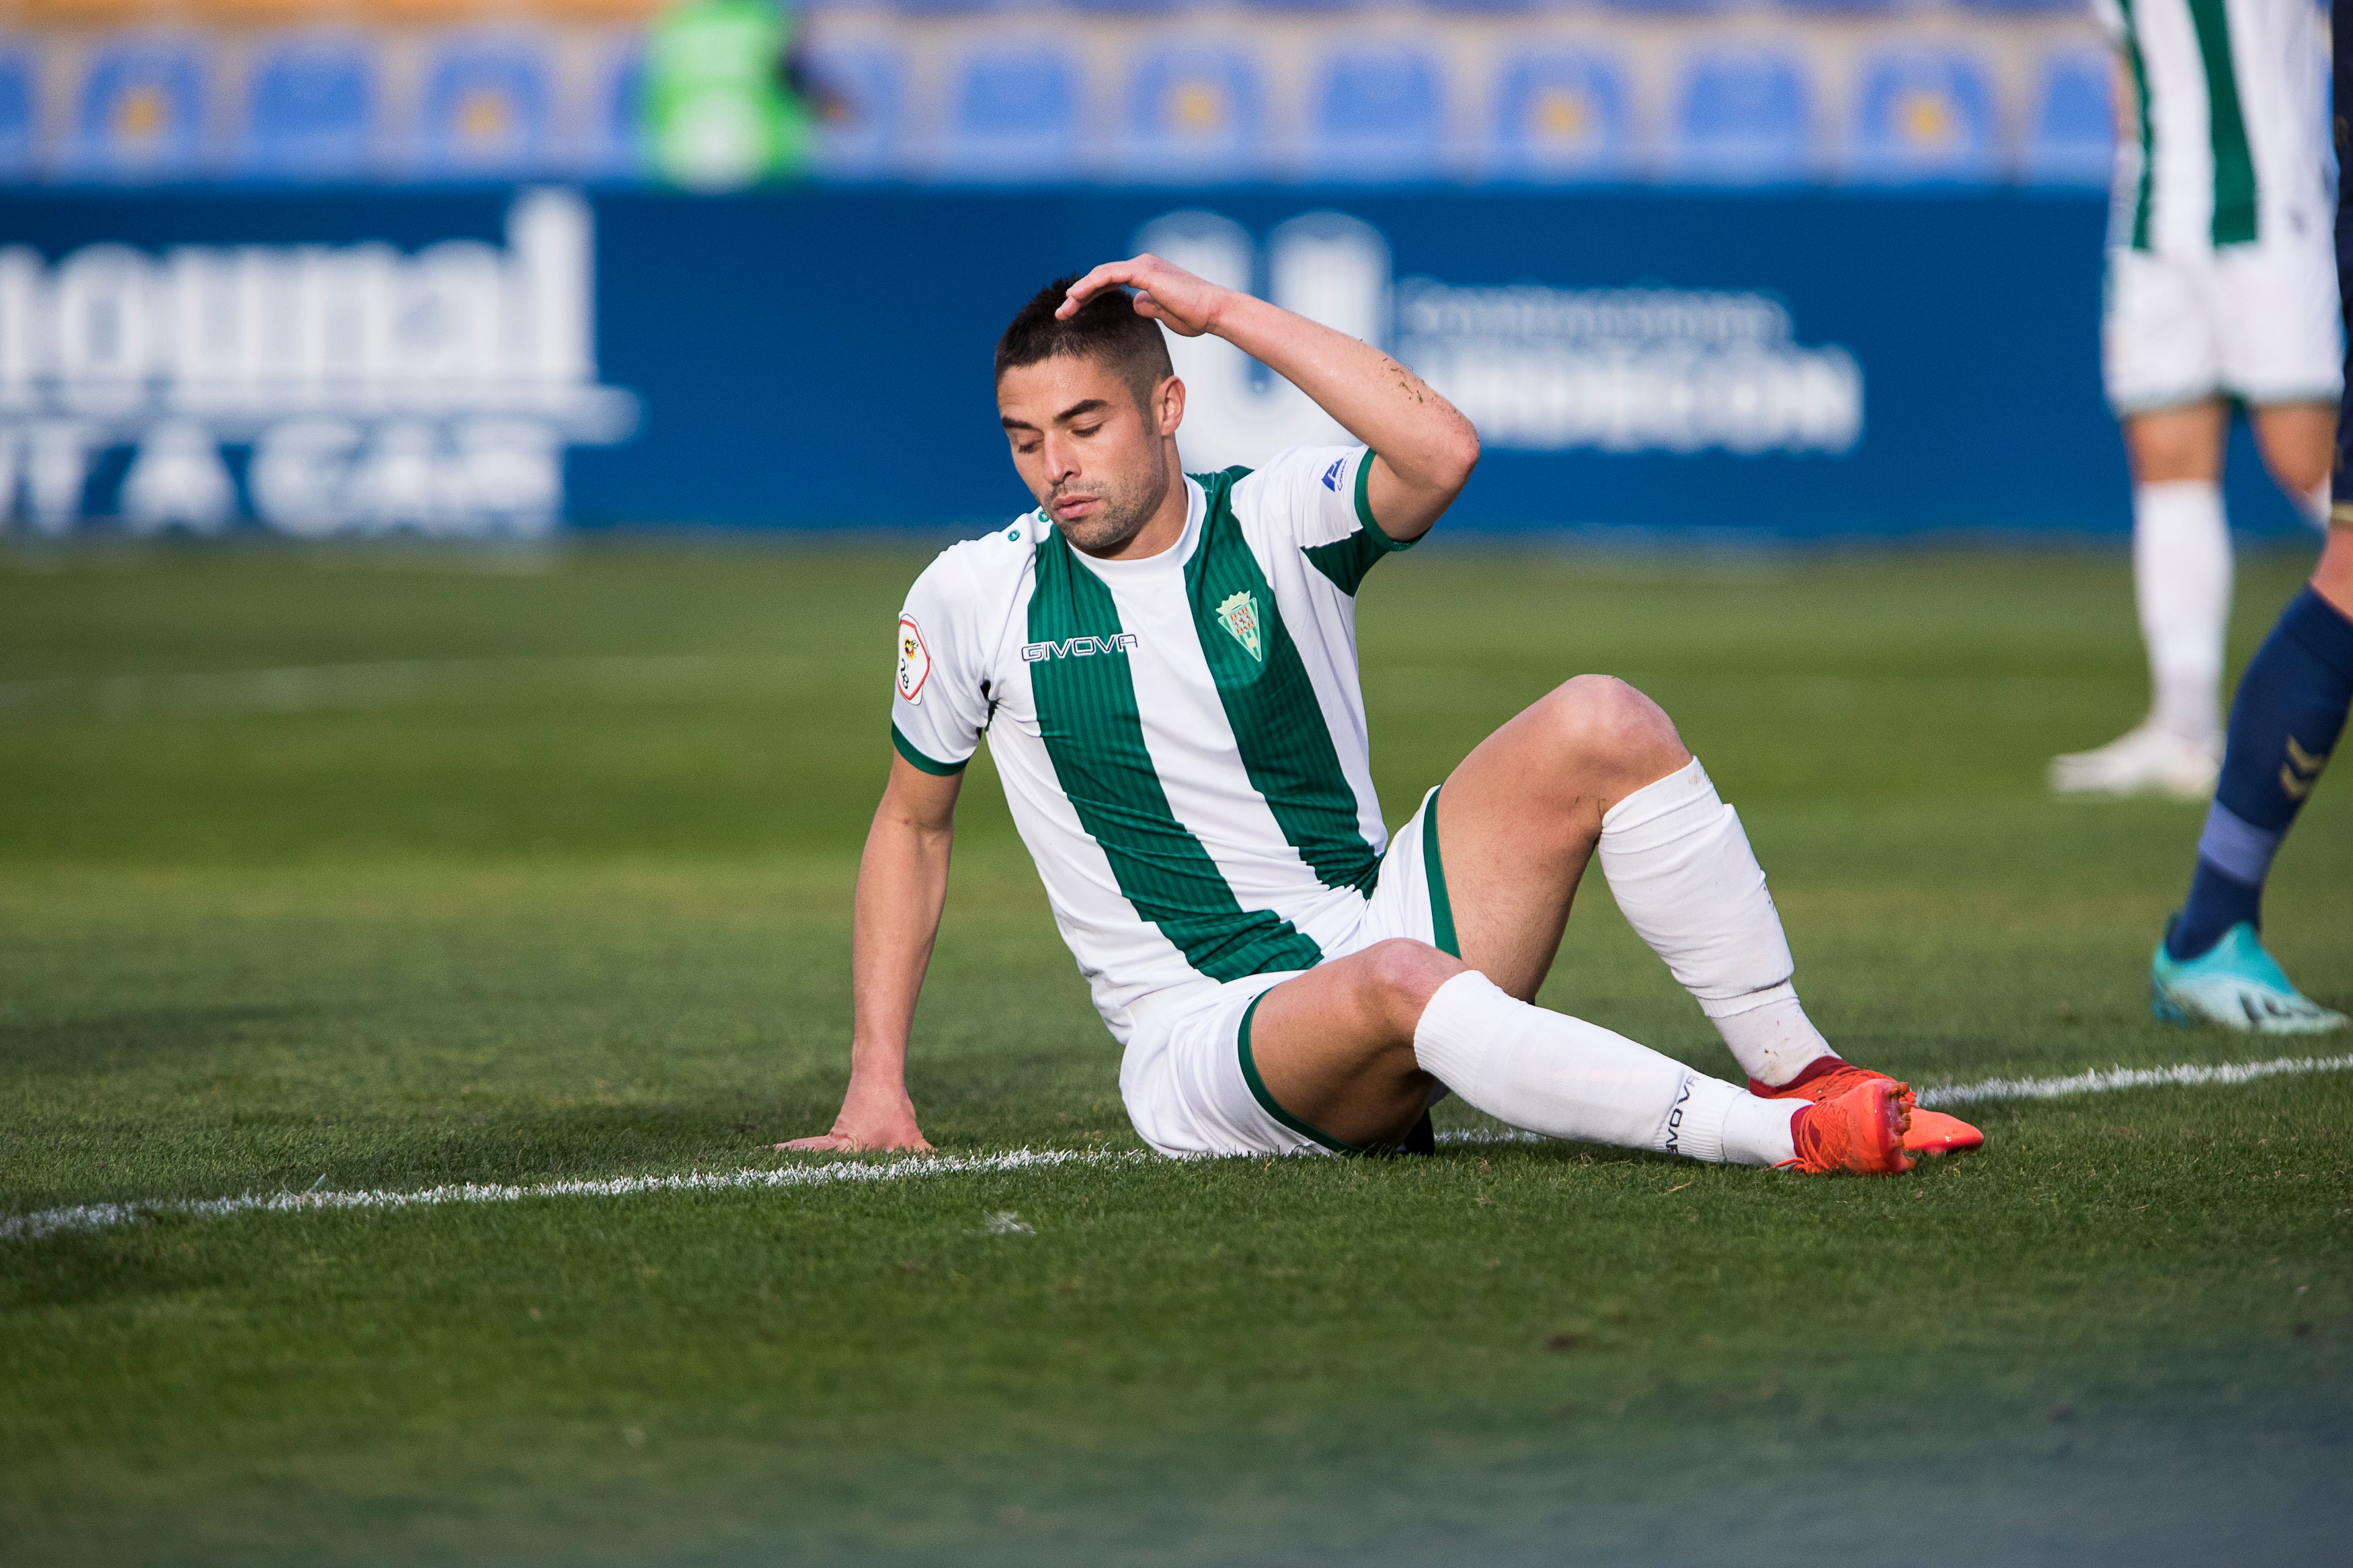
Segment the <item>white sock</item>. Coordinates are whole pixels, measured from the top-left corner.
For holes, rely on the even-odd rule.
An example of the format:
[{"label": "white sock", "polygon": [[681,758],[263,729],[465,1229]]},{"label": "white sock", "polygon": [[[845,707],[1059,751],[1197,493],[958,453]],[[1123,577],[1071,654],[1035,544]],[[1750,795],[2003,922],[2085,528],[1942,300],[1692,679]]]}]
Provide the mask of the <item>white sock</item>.
[{"label": "white sock", "polygon": [[1831,1049],[1804,1014],[1792,987],[1793,960],[1761,869],[1734,809],[1724,803],[1695,758],[1681,770],[1629,795],[1603,816],[1598,854],[1611,893],[1626,919],[1701,1005],[1749,1078],[1778,1087]]},{"label": "white sock", "polygon": [[1790,1122],[1805,1100],[1767,1100],[1702,1074],[1606,1028],[1513,999],[1475,970],[1446,981],[1433,994],[1417,1026],[1414,1045],[1418,1063],[1475,1108],[1513,1126],[1550,1137],[1679,1153],[1711,1162],[1767,1165],[1795,1157]]},{"label": "white sock", "polygon": [[2232,580],[2232,551],[2220,486],[2211,480],[2143,483],[2135,487],[2134,569],[2138,616],[2151,668],[2153,719],[2161,726],[2193,741],[2211,742],[2221,737],[2221,679]]}]

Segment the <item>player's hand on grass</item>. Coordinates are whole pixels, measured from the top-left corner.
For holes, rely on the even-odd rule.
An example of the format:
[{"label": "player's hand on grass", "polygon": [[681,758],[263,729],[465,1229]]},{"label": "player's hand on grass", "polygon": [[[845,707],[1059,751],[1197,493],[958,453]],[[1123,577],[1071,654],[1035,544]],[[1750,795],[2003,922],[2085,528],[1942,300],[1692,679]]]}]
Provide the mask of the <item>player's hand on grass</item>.
[{"label": "player's hand on grass", "polygon": [[888,1092],[868,1092],[854,1083],[831,1129],[824,1134],[794,1140],[774,1146],[782,1151],[851,1152],[900,1151],[930,1152],[934,1149],[918,1128],[912,1103],[902,1089]]},{"label": "player's hand on grass", "polygon": [[1124,285],[1137,290],[1134,304],[1138,314],[1155,320],[1181,336],[1197,336],[1215,329],[1221,306],[1233,291],[1211,283],[1149,253],[1126,260],[1098,265],[1068,290],[1063,303],[1057,310],[1057,319],[1068,319],[1091,298],[1107,289]]}]

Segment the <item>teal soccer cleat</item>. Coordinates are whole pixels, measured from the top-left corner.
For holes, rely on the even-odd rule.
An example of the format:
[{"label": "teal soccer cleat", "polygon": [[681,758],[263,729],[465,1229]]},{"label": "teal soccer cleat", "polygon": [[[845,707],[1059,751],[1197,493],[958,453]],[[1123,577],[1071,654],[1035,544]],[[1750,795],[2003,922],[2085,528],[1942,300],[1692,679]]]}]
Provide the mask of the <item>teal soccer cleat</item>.
[{"label": "teal soccer cleat", "polygon": [[2265,1034],[2316,1034],[2336,1030],[2349,1022],[2346,1015],[2319,1005],[2298,992],[2261,942],[2253,924],[2243,921],[2231,927],[2210,951],[2191,960],[2175,961],[2160,941],[2151,963],[2152,1011],[2159,1020],[2175,1023],[2204,1022],[2243,1032]]}]

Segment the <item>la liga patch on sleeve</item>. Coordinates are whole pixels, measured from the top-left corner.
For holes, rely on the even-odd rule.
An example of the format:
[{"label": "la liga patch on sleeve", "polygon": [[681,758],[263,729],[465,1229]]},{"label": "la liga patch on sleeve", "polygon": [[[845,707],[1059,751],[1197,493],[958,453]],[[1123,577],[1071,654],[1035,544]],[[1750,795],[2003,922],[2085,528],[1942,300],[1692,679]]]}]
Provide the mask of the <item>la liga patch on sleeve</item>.
[{"label": "la liga patch on sleeve", "polygon": [[919,626],[913,617],[902,615],[899,619],[897,630],[898,651],[897,689],[900,697],[912,704],[920,704],[921,692],[930,671],[930,657]]}]

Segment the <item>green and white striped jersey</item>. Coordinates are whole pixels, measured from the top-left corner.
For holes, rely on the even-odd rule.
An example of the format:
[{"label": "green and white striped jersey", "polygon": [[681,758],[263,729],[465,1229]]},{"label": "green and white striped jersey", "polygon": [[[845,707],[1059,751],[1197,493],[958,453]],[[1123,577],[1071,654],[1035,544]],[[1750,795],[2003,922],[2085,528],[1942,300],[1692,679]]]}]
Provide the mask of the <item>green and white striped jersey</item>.
[{"label": "green and white striped jersey", "polygon": [[942,775],[964,767],[987,731],[1017,826],[1038,867],[1055,917],[1112,1034],[1125,1044],[1138,1004],[1175,989],[1314,966],[1359,922],[1388,838],[1372,781],[1355,643],[1354,596],[1370,565],[1398,547],[1375,524],[1364,495],[1370,454],[1358,448],[1293,448],[1264,468],[1189,477],[1187,528],[1173,549],[1148,559],[1104,562],[1073,549],[1041,511],[944,552],[913,585],[900,622],[892,741],[912,765]]},{"label": "green and white striped jersey", "polygon": [[2177,255],[2276,238],[2314,241],[2326,234],[2330,214],[2324,181],[2323,56],[2313,0],[2094,0],[2095,12],[2123,57],[2130,115],[2119,150],[2111,244]]}]

